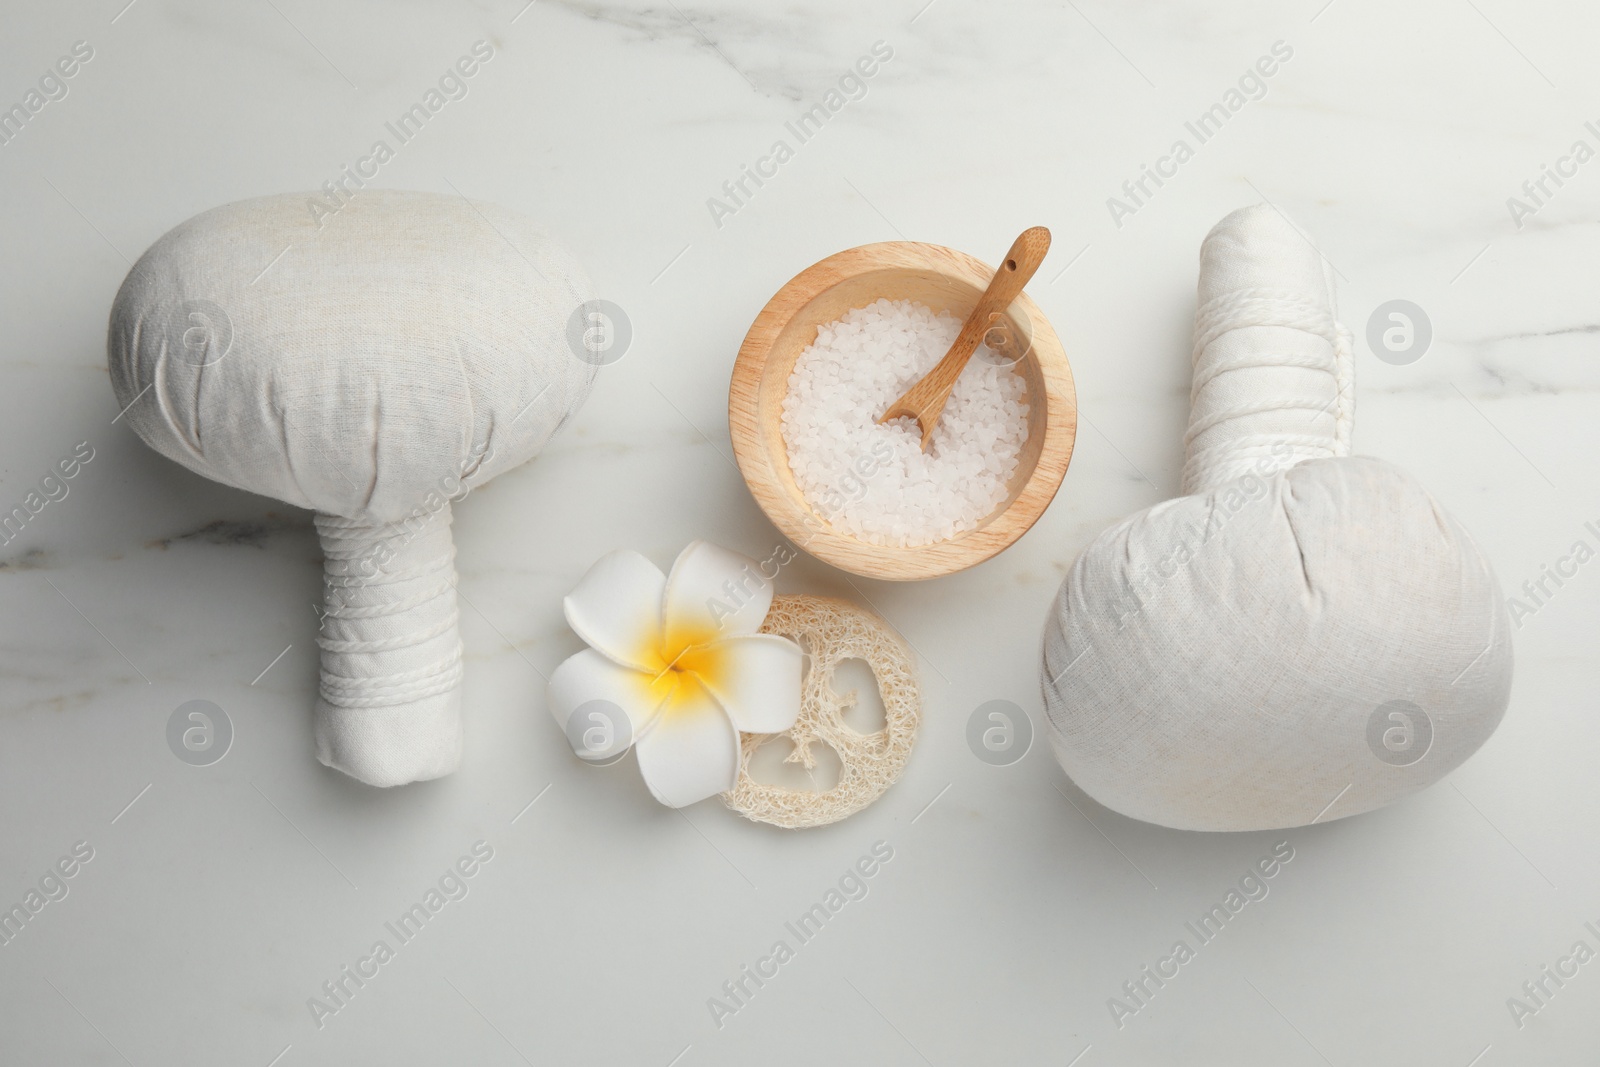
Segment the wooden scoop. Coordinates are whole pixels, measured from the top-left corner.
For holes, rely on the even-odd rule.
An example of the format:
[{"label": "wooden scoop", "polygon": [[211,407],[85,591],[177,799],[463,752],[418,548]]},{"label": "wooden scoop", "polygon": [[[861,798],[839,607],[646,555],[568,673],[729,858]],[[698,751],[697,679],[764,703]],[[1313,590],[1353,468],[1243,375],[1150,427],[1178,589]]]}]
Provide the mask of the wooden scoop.
[{"label": "wooden scoop", "polygon": [[939,363],[888,408],[878,420],[880,424],[894,418],[909,417],[916,421],[921,432],[921,447],[925,452],[955,382],[979,344],[1038,269],[1049,248],[1050,236],[1048,229],[1041,226],[1027,229],[1015,240],[1003,262],[962,327],[960,334]]}]

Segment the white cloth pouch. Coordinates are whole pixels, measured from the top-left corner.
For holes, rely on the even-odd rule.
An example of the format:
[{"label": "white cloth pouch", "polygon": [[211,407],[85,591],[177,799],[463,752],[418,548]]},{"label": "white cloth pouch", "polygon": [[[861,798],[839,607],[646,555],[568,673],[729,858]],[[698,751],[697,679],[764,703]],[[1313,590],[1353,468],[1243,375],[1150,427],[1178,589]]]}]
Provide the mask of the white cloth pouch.
[{"label": "white cloth pouch", "polygon": [[373,785],[388,786],[446,775],[460,764],[463,743],[461,642],[458,635],[451,501],[536,454],[586,396],[597,369],[568,344],[568,323],[592,291],[574,259],[527,219],[506,209],[433,194],[368,189],[331,214],[312,210],[321,197],[287,194],[230,204],[196,216],[161,237],[133,267],[117,295],[110,317],[108,355],[112,384],[127,421],[150,447],[208,478],[313,510],[325,560],[321,677],[315,715],[315,748],[320,761]]},{"label": "white cloth pouch", "polygon": [[1349,456],[1353,395],[1350,335],[1336,322],[1332,278],[1310,243],[1274,208],[1256,205],[1223,218],[1202,245],[1184,493],[1106,530],[1083,551],[1065,580],[1045,626],[1042,680],[1051,743],[1070,778],[1098,802],[1125,815],[1170,827],[1198,830],[1251,830],[1292,827],[1366,812],[1435,782],[1471,755],[1494,731],[1509,701],[1513,648],[1504,600],[1488,562],[1463,528],[1408,474],[1384,460]]}]

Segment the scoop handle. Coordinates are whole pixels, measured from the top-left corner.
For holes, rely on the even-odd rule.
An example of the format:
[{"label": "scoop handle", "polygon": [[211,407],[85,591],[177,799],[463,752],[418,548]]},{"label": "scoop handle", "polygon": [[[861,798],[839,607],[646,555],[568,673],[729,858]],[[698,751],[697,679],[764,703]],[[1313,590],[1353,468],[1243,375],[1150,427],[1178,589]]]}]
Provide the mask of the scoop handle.
[{"label": "scoop handle", "polygon": [[318,760],[371,785],[389,786],[444,776],[459,766],[463,744],[461,705],[462,671],[450,506],[446,501],[436,510],[391,523],[371,523],[319,514],[316,523],[324,552],[325,592],[318,643],[322,650],[321,676],[314,720]]},{"label": "scoop handle", "polygon": [[978,345],[1035,274],[1050,246],[1051,237],[1047,227],[1037,226],[1028,229],[1018,236],[945,355],[932,369],[884,412],[877,422],[902,417],[912,417],[919,423],[924,452],[955,383]]}]

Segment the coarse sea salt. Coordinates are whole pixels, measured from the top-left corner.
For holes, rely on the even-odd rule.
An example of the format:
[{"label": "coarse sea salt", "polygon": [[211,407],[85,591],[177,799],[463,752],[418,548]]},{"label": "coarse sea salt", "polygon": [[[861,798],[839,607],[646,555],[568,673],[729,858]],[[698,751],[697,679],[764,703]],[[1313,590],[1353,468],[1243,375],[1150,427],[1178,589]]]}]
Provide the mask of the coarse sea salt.
[{"label": "coarse sea salt", "polygon": [[901,418],[881,425],[875,420],[943,357],[961,330],[962,320],[914,302],[879,300],[818,328],[817,337],[797,358],[782,406],[782,434],[792,475],[810,507],[832,527],[874,545],[912,547],[949,539],[973,529],[1006,499],[1028,432],[1025,381],[982,344],[959,376],[924,454],[915,421]]}]

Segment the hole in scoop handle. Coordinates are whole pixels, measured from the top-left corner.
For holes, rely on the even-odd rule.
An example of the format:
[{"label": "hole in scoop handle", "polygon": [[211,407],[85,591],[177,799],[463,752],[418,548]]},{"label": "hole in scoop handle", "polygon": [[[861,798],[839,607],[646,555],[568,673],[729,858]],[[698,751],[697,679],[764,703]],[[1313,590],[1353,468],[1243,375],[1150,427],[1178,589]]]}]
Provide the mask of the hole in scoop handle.
[{"label": "hole in scoop handle", "polygon": [[[1003,311],[1017,296],[1036,272],[1048,251],[1051,241],[1050,232],[1045,226],[1030,227],[1017,237],[1004,259],[1002,270],[997,271],[974,313],[983,309]],[[981,321],[988,322],[986,315]]]}]

